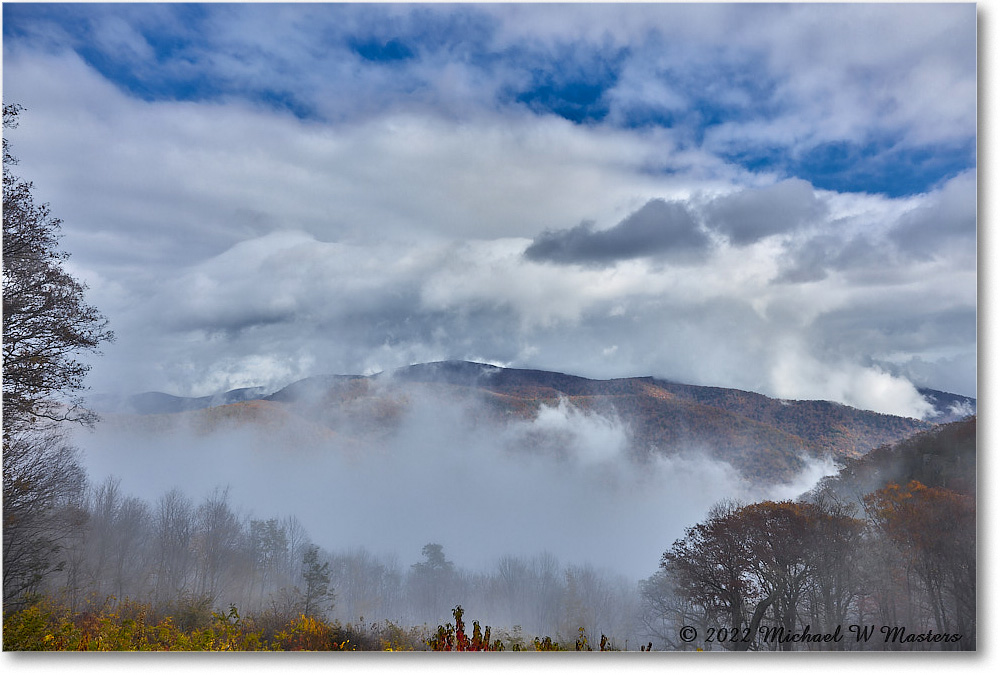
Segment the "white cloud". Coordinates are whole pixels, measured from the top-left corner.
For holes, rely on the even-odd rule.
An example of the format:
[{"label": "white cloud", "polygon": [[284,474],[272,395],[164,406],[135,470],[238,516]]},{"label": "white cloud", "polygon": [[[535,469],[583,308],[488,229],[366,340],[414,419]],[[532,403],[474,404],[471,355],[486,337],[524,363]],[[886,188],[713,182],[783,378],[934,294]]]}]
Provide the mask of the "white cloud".
[{"label": "white cloud", "polygon": [[[444,112],[429,99],[365,99],[384,80],[345,61],[324,80],[292,68],[287,86],[315,92],[317,106],[350,71],[339,97],[376,101],[364,114],[334,116],[332,122],[307,121],[240,101],[235,95],[212,102],[146,102],[127,96],[69,52],[5,46],[4,93],[27,106],[20,127],[9,134],[20,168],[65,224],[64,247],[73,253],[72,270],[91,285],[90,300],[109,315],[120,339],[94,364],[93,386],[203,393],[225,383],[273,383],[318,372],[361,372],[439,358],[478,358],[604,377],[649,374],[781,395],[807,395],[913,412],[920,408],[900,379],[906,372],[942,378],[947,360],[975,352],[975,335],[962,318],[975,309],[975,171],[961,174],[930,193],[901,199],[815,190],[808,183],[740,169],[711,154],[713,148],[757,140],[794,145],[896,125],[908,143],[950,140],[964,128],[968,103],[936,102],[923,121],[898,118],[911,90],[952,75],[960,92],[968,79],[963,46],[915,83],[894,77],[918,51],[923,64],[948,51],[955,22],[921,8],[905,31],[884,31],[897,14],[874,9],[851,55],[837,45],[857,26],[827,21],[829,9],[765,8],[749,29],[733,32],[734,16],[721,8],[579,8],[565,24],[559,8],[483,8],[502,20],[492,45],[501,50],[537,37],[544,52],[572,36],[592,45],[633,45],[612,100],[681,106],[683,85],[657,76],[661,69],[726,70],[749,53],[755,66],[768,63],[782,114],[717,125],[700,148],[681,129],[635,130],[581,124],[496,103],[496,93],[523,73],[500,61],[480,83],[470,62],[433,49],[407,66],[462,106]],[[569,230],[591,220],[595,232],[612,229],[653,199],[682,201],[712,238],[705,262],[681,267],[656,258],[621,261],[599,269],[527,261],[522,252],[541,232]],[[313,29],[282,9],[260,55],[274,52],[286,66],[303,62]],[[217,14],[220,43],[238,46],[269,28],[258,16]],[[219,53],[206,41],[190,65],[224,70],[233,81],[250,77],[261,64],[210,63]],[[851,74],[880,66],[883,85],[868,102]],[[142,53],[141,35],[105,24],[117,47]],[[712,201],[734,204],[718,232],[703,217]],[[736,105],[753,100],[745,85],[711,93]],[[963,393],[975,390],[975,370],[962,366]],[[873,368],[890,363],[901,364],[890,376]],[[792,356],[783,356],[788,335],[797,340]],[[662,61],[642,63],[663,45]],[[857,390],[852,378],[872,388],[871,396]],[[793,211],[799,216],[784,223],[773,218]],[[665,20],[676,10],[690,21]],[[409,9],[390,10],[400,22]],[[519,21],[526,11],[539,21]]]},{"label": "white cloud", "polygon": [[[747,483],[729,464],[711,460],[694,448],[677,456],[655,456],[638,463],[628,452],[626,430],[617,419],[583,411],[565,402],[540,408],[537,417],[500,427],[472,424],[465,403],[410,396],[398,429],[380,442],[364,436],[353,437],[347,426],[324,438],[311,437],[301,418],[276,416],[266,425],[208,432],[179,426],[151,431],[108,423],[77,435],[92,479],[97,483],[110,474],[121,478],[123,490],[151,500],[177,485],[197,500],[221,483],[229,486],[236,506],[251,509],[255,518],[295,513],[315,542],[331,551],[363,545],[371,550],[396,553],[407,562],[416,562],[421,547],[429,541],[439,542],[461,566],[479,568],[504,554],[528,556],[547,551],[569,565],[588,563],[613,569],[635,580],[652,574],[664,549],[690,525],[702,519],[715,502],[725,498],[753,499],[804,492],[822,471],[813,465],[793,484],[765,488]],[[133,452],[138,445],[148,452]]]},{"label": "white cloud", "polygon": [[808,354],[792,338],[783,340],[775,354],[776,360],[772,370],[773,390],[778,397],[788,399],[829,400],[841,402],[854,407],[909,417],[920,418],[933,411],[933,406],[924,399],[909,381],[892,375],[876,367],[865,367],[852,363],[837,363],[821,362]]},{"label": "white cloud", "polygon": [[[748,13],[748,22],[736,39],[745,47],[765,52],[770,71],[781,83],[774,96],[786,111],[764,126],[765,133],[783,135],[787,142],[805,147],[838,139],[865,143],[875,132],[901,135],[901,144],[948,143],[967,139],[975,128],[975,45],[971,32],[975,19],[975,6],[923,5],[919,6],[857,5],[848,13],[833,5],[790,5],[765,12]],[[753,122],[744,128],[750,139],[762,132],[753,131]]]}]

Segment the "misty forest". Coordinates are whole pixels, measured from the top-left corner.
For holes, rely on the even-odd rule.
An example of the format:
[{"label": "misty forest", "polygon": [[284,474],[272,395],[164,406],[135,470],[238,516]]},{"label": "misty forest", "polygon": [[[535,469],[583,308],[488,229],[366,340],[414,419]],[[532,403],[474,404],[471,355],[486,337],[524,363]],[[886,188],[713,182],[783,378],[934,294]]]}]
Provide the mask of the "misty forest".
[{"label": "misty forest", "polygon": [[[4,138],[3,641],[6,650],[801,650],[966,650],[976,648],[975,424],[971,400],[927,391],[939,404],[936,422],[874,413],[822,401],[781,401],[744,391],[692,386],[647,377],[604,380],[462,362],[424,364],[376,375],[312,377],[271,393],[252,388],[196,400],[158,394],[82,399],[79,395],[87,368],[74,357],[114,338],[103,316],[83,301],[84,287],[65,272],[56,240],[59,221],[33,201],[31,184],[16,177]],[[144,486],[172,480],[157,494],[134,494],[113,469],[127,473],[145,467]],[[895,633],[835,640],[851,627],[904,627]],[[18,107],[4,106],[4,126],[17,124]]]},{"label": "misty forest", "polygon": [[979,7],[973,3],[6,3],[2,3],[3,71],[3,651],[620,652],[968,652],[978,650],[977,537],[978,260],[978,165]]}]

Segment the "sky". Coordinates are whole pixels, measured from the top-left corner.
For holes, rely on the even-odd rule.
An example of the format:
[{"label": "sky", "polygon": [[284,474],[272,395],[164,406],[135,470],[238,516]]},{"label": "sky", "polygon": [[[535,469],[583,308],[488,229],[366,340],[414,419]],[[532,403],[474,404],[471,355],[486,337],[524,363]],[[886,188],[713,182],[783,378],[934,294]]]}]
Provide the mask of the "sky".
[{"label": "sky", "polygon": [[3,4],[3,100],[25,106],[17,129],[6,130],[20,173],[60,219],[70,272],[88,284],[88,300],[106,314],[118,339],[94,360],[88,383],[95,392],[205,395],[245,386],[278,387],[317,373],[368,374],[420,362],[463,359],[604,378],[650,375],[687,383],[739,388],[787,399],[826,399],[888,413],[918,416],[929,411],[916,386],[977,395],[977,18],[975,4],[861,5],[609,5]]}]

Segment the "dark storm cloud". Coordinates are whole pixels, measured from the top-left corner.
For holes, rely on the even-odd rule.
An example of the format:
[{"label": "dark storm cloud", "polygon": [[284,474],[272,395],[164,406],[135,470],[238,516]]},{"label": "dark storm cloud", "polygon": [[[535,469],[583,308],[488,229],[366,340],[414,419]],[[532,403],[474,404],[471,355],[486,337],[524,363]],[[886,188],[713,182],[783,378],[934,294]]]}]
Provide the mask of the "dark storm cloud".
[{"label": "dark storm cloud", "polygon": [[654,199],[609,230],[595,231],[592,224],[586,222],[567,230],[547,231],[538,236],[525,251],[524,256],[531,260],[571,264],[575,263],[609,265],[621,260],[653,256],[677,263],[692,263],[704,259],[710,244],[707,234],[701,230],[688,208],[682,203]]},{"label": "dark storm cloud", "polygon": [[709,227],[727,236],[734,245],[750,244],[769,236],[789,232],[822,218],[826,211],[825,205],[817,197],[811,185],[804,180],[794,179],[785,181],[760,189],[749,189],[719,198],[709,203],[705,209],[706,221]]}]

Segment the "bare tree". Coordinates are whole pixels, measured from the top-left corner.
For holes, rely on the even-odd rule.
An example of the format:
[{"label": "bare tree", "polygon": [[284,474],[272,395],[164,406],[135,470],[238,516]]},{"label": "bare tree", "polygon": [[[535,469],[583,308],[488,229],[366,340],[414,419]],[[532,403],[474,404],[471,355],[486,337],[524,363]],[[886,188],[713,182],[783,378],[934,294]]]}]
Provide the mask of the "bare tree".
[{"label": "bare tree", "polygon": [[331,583],[337,594],[336,616],[347,621],[356,621],[362,618],[397,618],[401,613],[402,583],[402,574],[396,559],[383,560],[364,548],[332,556],[331,561]]},{"label": "bare tree", "polygon": [[697,604],[677,591],[678,583],[674,569],[664,567],[657,571],[654,575],[640,583],[640,620],[645,631],[644,638],[655,639],[658,647],[671,651],[682,651],[696,648],[680,638],[680,628],[684,626],[693,626],[700,635],[705,635],[708,628],[714,624],[709,619],[705,608]]},{"label": "bare tree", "polygon": [[[94,417],[83,409],[78,395],[89,367],[75,358],[80,351],[96,351],[100,343],[114,339],[104,316],[83,301],[85,286],[66,273],[62,266],[68,254],[57,249],[60,220],[52,216],[47,205],[34,203],[32,184],[12,174],[17,161],[10,153],[6,134],[3,140],[3,362],[4,602],[15,603],[37,588],[43,578],[61,567],[61,542],[72,525],[63,506],[73,500],[83,488],[84,474],[71,448],[65,444],[53,423],[68,420],[90,423]],[[3,105],[3,129],[16,128],[21,106]]]},{"label": "bare tree", "polygon": [[76,451],[54,432],[37,435],[17,433],[5,435],[3,455],[3,599],[5,608],[18,608],[30,594],[39,590],[44,579],[49,575],[62,569],[64,561],[60,554],[66,542],[83,524],[84,512],[77,507],[85,487],[85,475],[77,460]]},{"label": "bare tree", "polygon": [[498,558],[494,585],[505,617],[512,623],[518,623],[517,614],[528,606],[530,597],[534,590],[530,582],[530,568],[527,563],[512,555],[506,555]]},{"label": "bare tree", "polygon": [[192,542],[197,561],[197,594],[202,597],[208,597],[215,601],[233,578],[244,534],[240,521],[229,505],[228,487],[223,490],[217,489],[197,508],[197,529]]},{"label": "bare tree", "polygon": [[148,563],[152,556],[149,546],[150,523],[151,519],[149,507],[144,501],[133,496],[123,499],[114,521],[112,555],[114,590],[118,597],[144,598],[148,591],[147,585],[151,576]]},{"label": "bare tree", "polygon": [[179,490],[175,488],[166,493],[158,500],[153,521],[153,546],[157,560],[155,572],[155,596],[158,601],[163,602],[180,597],[187,587],[194,564],[191,544],[195,529],[195,516],[194,507],[190,499]]},{"label": "bare tree", "polygon": [[123,499],[119,479],[109,476],[101,484],[89,489],[89,519],[86,540],[87,573],[89,578],[88,590],[100,597],[112,593],[113,558],[113,541],[115,524]]}]

